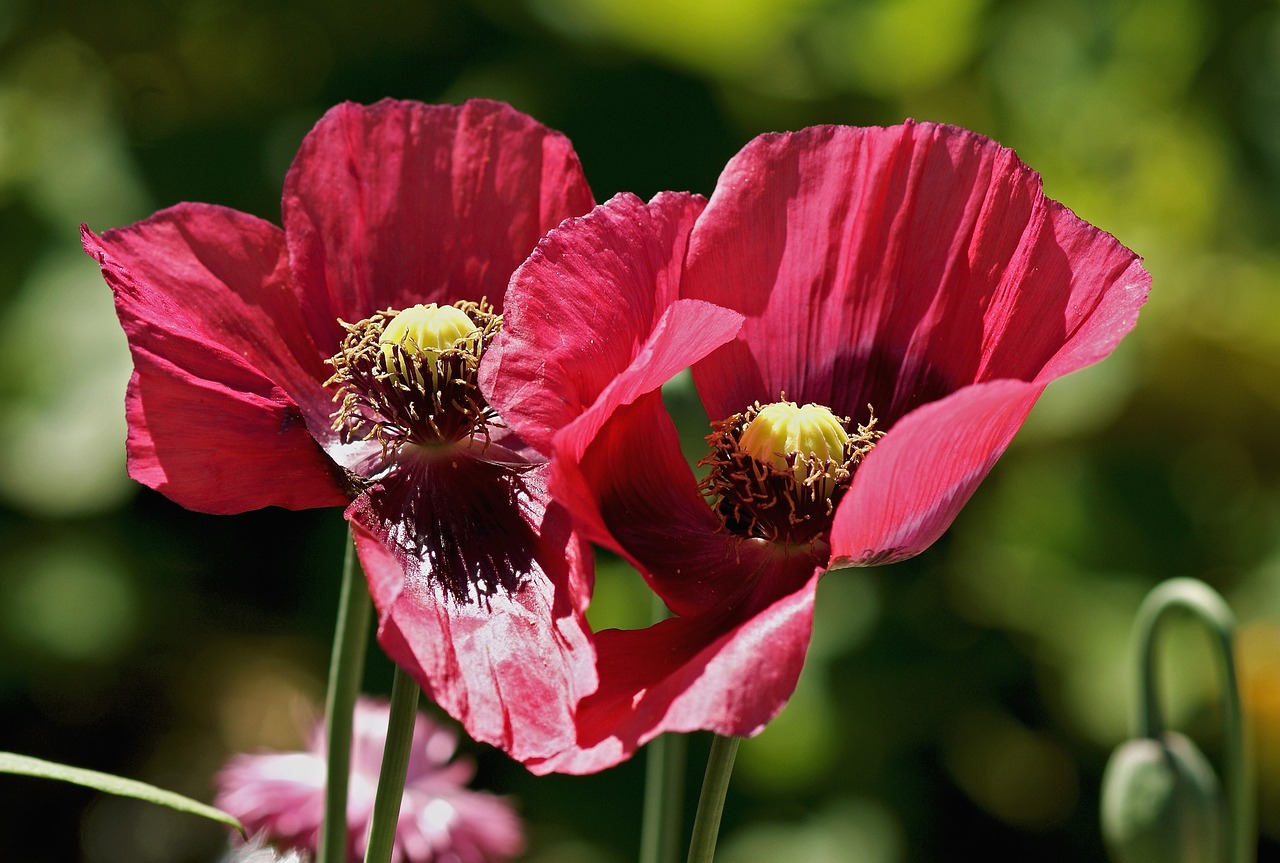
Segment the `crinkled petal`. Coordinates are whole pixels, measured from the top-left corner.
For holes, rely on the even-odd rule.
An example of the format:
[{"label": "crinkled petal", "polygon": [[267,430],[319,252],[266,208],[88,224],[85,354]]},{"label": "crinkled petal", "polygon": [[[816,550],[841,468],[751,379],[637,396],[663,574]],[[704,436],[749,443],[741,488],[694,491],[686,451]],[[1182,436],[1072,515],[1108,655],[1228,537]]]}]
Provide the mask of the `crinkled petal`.
[{"label": "crinkled petal", "polygon": [[[457,749],[457,733],[452,729],[438,724],[420,711],[416,716],[410,747],[406,774],[408,782],[426,776],[444,777],[458,786],[469,782],[473,773],[471,766],[462,761],[450,763]],[[381,769],[390,717],[390,703],[386,699],[361,696],[356,703],[353,716],[352,750],[350,768],[352,775],[376,778]],[[324,724],[322,720],[317,724],[311,749],[318,755],[325,755],[327,748]]]},{"label": "crinkled petal", "polygon": [[[614,387],[609,406],[657,387],[719,343],[736,334],[738,317],[700,303],[674,311],[689,232],[706,200],[686,193],[662,193],[648,203],[626,192],[551,231],[512,277],[504,312],[504,328],[486,354],[481,370],[481,387],[507,423],[540,452],[550,453],[552,436],[594,404],[607,388]],[[626,371],[631,379],[624,384],[614,380]]]},{"label": "crinkled petal", "polygon": [[899,421],[858,468],[851,488],[837,508],[831,538],[833,566],[885,564],[908,558],[924,550],[942,535],[1010,442],[1045,386],[1040,384],[1003,380],[969,386],[946,398],[917,409]]},{"label": "crinkled petal", "polygon": [[[128,471],[133,478],[189,509],[216,514],[239,513],[271,505],[295,509],[343,505],[350,499],[341,486],[339,472],[310,435],[296,405],[280,389],[219,351],[206,351],[203,360],[182,368],[153,355],[135,351],[135,369],[126,394]],[[193,343],[169,354],[195,357],[201,346]]]},{"label": "crinkled petal", "polygon": [[753,594],[744,604],[724,607],[703,615],[670,618],[640,631],[605,630],[597,635],[601,688],[581,704],[579,712],[579,747],[547,762],[530,765],[532,772],[591,773],[628,759],[637,748],[660,733],[710,730],[722,735],[750,736],[759,732],[781,710],[795,689],[810,639],[815,591],[822,570],[806,558],[774,556],[759,569],[744,566],[739,575],[756,583]]},{"label": "crinkled petal", "polygon": [[397,838],[407,863],[432,863],[449,859],[458,863],[494,863],[514,857],[524,849],[522,825],[510,802],[503,798],[439,782],[407,783],[397,827]]},{"label": "crinkled petal", "polygon": [[251,835],[264,833],[284,846],[315,850],[323,817],[326,764],[323,757],[317,754],[296,752],[237,755],[218,773],[215,782],[219,790],[213,804],[237,818]]},{"label": "crinkled petal", "polygon": [[520,761],[547,757],[573,743],[573,705],[596,686],[593,645],[581,611],[586,597],[575,595],[575,585],[587,584],[590,552],[572,532],[566,511],[546,504],[545,467],[513,468],[464,458],[441,459],[411,475],[392,475],[349,507],[360,556],[379,615],[379,642],[390,657],[415,676],[428,696],[458,720],[473,738],[496,745]]},{"label": "crinkled petal", "polygon": [[[676,511],[687,514],[696,524],[710,514],[701,501],[669,416],[661,405],[660,388],[676,374],[733,337],[741,325],[739,314],[699,301],[677,300],[667,307],[636,351],[631,363],[611,380],[583,413],[555,434],[552,444],[556,457],[554,468],[556,495],[574,495],[570,506],[592,539],[624,553],[588,499],[570,490],[580,482],[572,474],[580,469],[589,449],[617,414],[643,401],[647,407],[618,422],[638,423],[636,431],[623,446],[615,448],[605,471],[626,472],[634,470],[638,476],[663,476],[675,498],[683,502]],[[689,514],[690,500],[698,500],[691,506],[701,514]]]},{"label": "crinkled petal", "polygon": [[281,232],[266,222],[226,208],[183,204],[130,227],[95,235],[86,228],[82,239],[114,292],[117,310],[136,368],[127,395],[129,469],[132,476],[188,508],[226,514],[275,504],[292,509],[343,504],[349,499],[340,486],[339,472],[314,439],[315,425],[327,422],[328,400],[319,382],[325,378],[322,362],[298,325],[299,305],[289,286]]},{"label": "crinkled petal", "polygon": [[889,128],[822,127],[758,137],[730,162],[692,235],[684,294],[743,311],[747,318],[740,339],[695,368],[695,379],[711,417],[728,416],[755,400],[772,401],[785,391],[789,399],[826,404],[838,413],[864,418],[868,402],[887,426],[913,409],[974,382],[1002,378],[1035,379],[1051,367],[1056,374],[1105,355],[1133,324],[1150,280],[1131,251],[1044,196],[1040,178],[1008,149],[964,129],[927,123],[911,123]]},{"label": "crinkled petal", "polygon": [[304,140],[286,177],[283,209],[292,273],[308,299],[308,326],[318,344],[336,346],[340,336],[336,320],[357,321],[388,307],[401,308],[418,303],[487,299],[500,306],[509,277],[545,232],[568,217],[585,213],[594,203],[570,141],[503,103],[477,99],[455,106],[385,100],[369,107],[346,103],[329,110]]},{"label": "crinkled petal", "polygon": [[[503,331],[484,359],[481,384],[506,421],[544,452],[554,448],[553,487],[588,537],[623,554],[671,589],[657,588],[672,606],[686,612],[705,607],[724,592],[708,589],[707,579],[728,556],[726,540],[700,494],[658,393],[664,382],[737,334],[742,316],[704,302],[676,299],[688,232],[704,201],[690,194],[662,193],[648,203],[625,193],[552,231],[511,280]],[[683,538],[673,545],[673,524]]]},{"label": "crinkled petal", "polygon": [[[1143,266],[1142,261],[1108,234],[1084,222],[1063,206],[1050,201],[1050,216],[1056,241],[1070,265],[1070,297],[1063,311],[1064,343],[1051,360],[1041,368],[1035,378],[1036,382],[1046,383],[1060,376],[1085,367],[1107,357],[1136,325],[1140,308],[1148,298],[1152,278]],[[1005,337],[1012,343],[1017,331],[1010,327]]]},{"label": "crinkled petal", "polygon": [[[653,392],[615,410],[611,418],[576,451],[575,423],[557,437],[558,449],[552,463],[554,494],[570,509],[586,534],[632,561],[673,612],[683,615],[701,614],[731,602],[753,583],[743,576],[759,555],[759,544],[727,534],[697,489],[696,482],[680,449],[678,435],[659,392]],[[822,564],[822,549],[815,560]]]}]

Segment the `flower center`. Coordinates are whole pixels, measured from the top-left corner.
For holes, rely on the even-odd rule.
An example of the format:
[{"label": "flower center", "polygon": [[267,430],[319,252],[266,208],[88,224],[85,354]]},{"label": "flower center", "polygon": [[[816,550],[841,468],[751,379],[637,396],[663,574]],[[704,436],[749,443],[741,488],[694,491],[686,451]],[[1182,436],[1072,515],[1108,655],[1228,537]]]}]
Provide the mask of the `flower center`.
[{"label": "flower center", "polygon": [[853,471],[881,437],[873,411],[867,423],[854,426],[850,418],[839,418],[827,407],[811,403],[801,406],[784,400],[762,406],[758,402],[743,412],[713,424],[714,431],[707,439],[712,452],[698,463],[711,469],[699,486],[727,530],[745,536],[789,544],[806,544],[829,529],[836,504],[851,484]]},{"label": "flower center", "polygon": [[801,487],[811,474],[811,462],[823,462],[822,472],[828,479],[823,488],[832,486],[839,464],[844,461],[844,448],[850,438],[840,420],[826,407],[811,403],[801,407],[786,401],[764,405],[744,428],[739,441],[740,449],[760,462],[770,464],[779,471],[790,471],[796,484]]},{"label": "flower center", "polygon": [[410,381],[415,370],[410,367],[409,358],[421,358],[434,375],[436,362],[444,351],[451,349],[479,329],[471,318],[457,306],[440,306],[434,304],[416,305],[396,314],[381,333],[379,340],[389,371],[402,382]]},{"label": "flower center", "polygon": [[450,306],[419,305],[400,311],[388,308],[354,324],[338,321],[347,332],[338,353],[328,361],[335,371],[325,385],[336,387],[335,400],[340,405],[333,415],[333,428],[341,432],[344,441],[375,439],[381,444],[384,462],[390,460],[405,443],[428,447],[466,440],[478,435],[488,436],[488,427],[497,421],[496,414],[480,392],[477,381],[480,358],[501,327],[502,319],[483,299],[478,303],[463,301]]}]

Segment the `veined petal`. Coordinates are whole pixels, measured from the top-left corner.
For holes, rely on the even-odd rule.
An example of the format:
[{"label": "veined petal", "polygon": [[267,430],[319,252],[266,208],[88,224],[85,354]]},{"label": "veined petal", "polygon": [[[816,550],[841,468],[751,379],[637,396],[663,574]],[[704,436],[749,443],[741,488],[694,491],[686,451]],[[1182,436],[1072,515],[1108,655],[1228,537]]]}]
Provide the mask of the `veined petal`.
[{"label": "veined petal", "polygon": [[[742,316],[704,302],[676,299],[688,232],[704,201],[690,194],[662,193],[648,203],[625,193],[550,232],[512,279],[502,333],[487,353],[481,371],[481,386],[507,422],[542,452],[554,451],[553,488],[588,537],[623,554],[656,579],[657,589],[674,608],[701,609],[724,593],[719,587],[708,590],[707,579],[731,553],[706,503],[701,498],[659,394],[662,384],[737,334]],[[681,536],[678,556],[667,570],[675,523]]]},{"label": "veined petal", "polygon": [[[206,347],[206,363],[183,369],[152,355],[135,352],[135,369],[126,396],[128,470],[130,476],[188,509],[215,514],[232,514],[270,506],[297,509],[343,505],[351,499],[343,487],[339,469],[324,454],[310,434],[296,405],[278,388],[251,370],[236,364],[233,357]],[[202,346],[195,342],[188,346],[194,356]]]},{"label": "veined petal", "polygon": [[[412,477],[388,477],[389,486],[371,489],[348,509],[361,559],[379,615],[379,642],[390,657],[417,678],[427,695],[460,721],[473,738],[499,746],[519,761],[547,758],[573,743],[573,707],[596,686],[593,646],[581,610],[586,597],[575,594],[588,581],[589,551],[572,532],[565,511],[546,502],[544,466],[517,470],[468,458],[444,459]],[[400,507],[412,498],[408,512]]]},{"label": "veined petal", "polygon": [[[859,416],[870,402],[885,427],[910,411],[973,382],[1002,378],[1035,379],[1050,367],[1055,373],[1105,355],[1132,325],[1150,280],[1131,251],[1044,196],[1040,178],[1008,149],[966,130],[922,122],[887,128],[820,127],[757,138],[730,162],[691,237],[685,294],[744,311],[747,319],[740,338],[695,368],[695,379],[711,416],[727,416],[755,399],[776,400],[783,390],[793,400],[825,404],[840,414]],[[1087,324],[1097,309],[1108,309],[1095,326]]]},{"label": "veined petal", "polygon": [[339,486],[339,471],[321,450],[312,433],[317,424],[326,429],[329,400],[320,384],[325,374],[321,359],[296,323],[301,313],[288,283],[281,232],[264,221],[224,208],[188,204],[169,209],[133,226],[97,235],[84,228],[84,248],[97,260],[115,295],[117,311],[134,359],[135,372],[127,394],[130,475],[189,508],[218,513],[238,512],[269,505],[300,508],[343,504],[349,499]]},{"label": "veined petal", "polygon": [[305,138],[285,180],[283,210],[292,272],[301,292],[308,296],[308,326],[318,344],[336,346],[339,339],[337,320],[357,321],[377,310],[421,303],[487,299],[500,307],[509,277],[545,232],[568,217],[586,212],[594,203],[576,155],[566,138],[502,103],[478,99],[454,106],[385,100],[368,107],[347,103],[331,109]]},{"label": "veined petal", "polygon": [[[512,277],[504,310],[504,328],[487,353],[481,369],[481,387],[507,423],[539,451],[550,453],[552,435],[594,405],[608,387],[616,388],[607,401],[618,403],[657,387],[736,333],[740,317],[700,303],[674,312],[689,232],[706,200],[686,193],[662,193],[647,203],[626,192],[550,232]],[[626,371],[627,383],[614,380]]]},{"label": "veined petal", "polygon": [[[764,566],[769,557],[768,544],[728,534],[700,494],[693,475],[681,451],[675,426],[663,404],[660,392],[655,391],[616,409],[609,420],[591,435],[577,440],[577,422],[557,436],[557,450],[552,462],[552,489],[590,538],[627,558],[644,576],[672,611],[681,615],[697,615],[730,603],[756,587],[750,573]],[[824,563],[825,547],[810,562],[810,567]],[[584,414],[582,422],[591,421],[591,414]]]},{"label": "veined petal", "polygon": [[779,712],[793,693],[810,639],[815,591],[821,571],[799,558],[775,558],[763,570],[750,573],[758,588],[744,605],[720,608],[703,615],[670,618],[640,631],[608,630],[597,634],[601,688],[580,705],[578,747],[548,761],[528,765],[533,772],[591,773],[629,758],[637,748],[660,733],[710,730],[723,735],[750,736],[759,732]]},{"label": "veined petal", "polygon": [[1063,322],[1064,344],[1040,370],[1035,379],[1043,383],[1107,357],[1136,324],[1140,307],[1146,302],[1151,286],[1151,277],[1137,257],[1108,234],[1084,222],[1056,202],[1051,202],[1050,215],[1056,242],[1071,263],[1069,280],[1071,296],[1065,306]]},{"label": "veined petal", "polygon": [[837,508],[831,538],[833,566],[886,564],[917,555],[940,537],[1004,451],[1045,386],[1011,379],[968,386],[941,400],[921,407],[900,420],[856,470],[852,487]]}]

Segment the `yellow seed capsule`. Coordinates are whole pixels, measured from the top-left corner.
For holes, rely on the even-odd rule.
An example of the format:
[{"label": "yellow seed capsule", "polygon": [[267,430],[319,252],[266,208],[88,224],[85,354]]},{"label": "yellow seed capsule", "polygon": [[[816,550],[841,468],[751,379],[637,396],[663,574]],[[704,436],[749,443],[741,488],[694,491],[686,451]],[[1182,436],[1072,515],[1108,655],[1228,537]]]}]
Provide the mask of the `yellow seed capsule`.
[{"label": "yellow seed capsule", "polygon": [[461,310],[453,306],[442,306],[432,303],[410,307],[396,315],[386,326],[379,339],[388,367],[403,381],[407,382],[410,376],[393,347],[397,345],[403,354],[423,360],[432,364],[443,352],[452,348],[461,340],[478,331],[479,327]]},{"label": "yellow seed capsule", "polygon": [[769,464],[781,471],[787,470],[787,455],[796,455],[791,470],[797,483],[803,483],[809,476],[809,459],[814,458],[839,464],[845,461],[844,449],[850,438],[842,423],[828,408],[813,403],[800,406],[790,402],[778,402],[763,406],[743,430],[739,442],[740,448],[758,461]]}]

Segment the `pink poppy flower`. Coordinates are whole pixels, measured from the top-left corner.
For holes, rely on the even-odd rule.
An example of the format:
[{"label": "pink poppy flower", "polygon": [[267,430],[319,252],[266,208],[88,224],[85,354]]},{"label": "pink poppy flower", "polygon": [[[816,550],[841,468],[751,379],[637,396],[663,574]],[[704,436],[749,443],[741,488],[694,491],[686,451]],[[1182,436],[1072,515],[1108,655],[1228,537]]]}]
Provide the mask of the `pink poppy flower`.
[{"label": "pink poppy flower", "polygon": [[[465,788],[475,773],[472,763],[454,759],[458,736],[419,713],[415,721],[410,758],[392,855],[392,863],[485,863],[510,859],[522,851],[524,842],[520,822],[507,799]],[[218,792],[214,805],[237,817],[249,832],[288,850],[316,851],[323,813],[326,769],[325,732],[322,721],[314,727],[306,752],[235,755],[215,777]],[[360,698],[354,716],[350,789],[348,803],[349,859],[356,862],[364,858],[389,716],[389,705],[384,699]]]},{"label": "pink poppy flower", "polygon": [[[1133,326],[1150,279],[1133,252],[1044,195],[1040,177],[1003,146],[957,127],[909,122],[893,128],[818,127],[755,138],[727,165],[709,201],[692,194],[662,193],[648,203],[624,194],[551,232],[514,276],[508,295],[517,308],[495,345],[481,383],[513,429],[553,459],[552,488],[595,542],[628,558],[673,614],[646,630],[597,632],[599,688],[579,706],[578,747],[545,767],[583,773],[617,763],[659,732],[703,729],[741,737],[759,732],[789,699],[805,657],[818,578],[830,568],[895,562],[922,552],[941,535],[1001,454],[1049,381],[1106,357]],[[689,468],[658,388],[678,370],[689,366],[713,429],[701,484]],[[520,402],[514,379],[562,393],[562,399]],[[733,313],[734,321],[707,325],[708,304]],[[553,336],[537,323],[548,318],[568,323]]]},{"label": "pink poppy flower", "polygon": [[[581,613],[590,579],[590,556],[562,510],[547,505],[545,460],[506,428],[476,387],[477,368],[500,324],[508,278],[550,227],[590,209],[593,199],[570,141],[502,103],[480,100],[448,107],[387,100],[369,107],[342,104],[328,112],[305,138],[284,182],[283,229],[250,215],[207,204],[181,204],[128,227],[98,235],[84,227],[83,241],[111,288],[136,366],[126,397],[129,472],[186,508],[231,514],[270,505],[292,509],[345,504],[379,615],[380,643],[470,734],[524,760],[558,752],[572,736],[572,705],[595,687],[594,654]],[[523,388],[522,399],[555,398]]]}]

